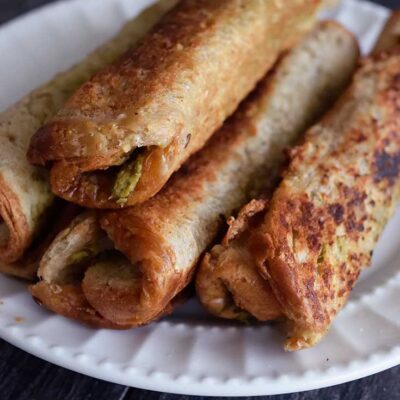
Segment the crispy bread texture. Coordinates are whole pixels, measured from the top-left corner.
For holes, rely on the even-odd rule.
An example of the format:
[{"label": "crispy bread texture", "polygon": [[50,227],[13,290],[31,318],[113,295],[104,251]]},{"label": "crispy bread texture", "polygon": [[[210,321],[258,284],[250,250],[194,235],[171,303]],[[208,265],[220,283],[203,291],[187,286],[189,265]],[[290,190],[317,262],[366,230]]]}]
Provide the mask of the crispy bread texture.
[{"label": "crispy bread texture", "polygon": [[216,316],[229,319],[235,319],[241,322],[248,322],[250,315],[260,321],[266,321],[278,319],[282,314],[280,307],[267,281],[262,278],[257,269],[253,258],[246,244],[249,232],[256,227],[268,204],[264,198],[251,201],[241,209],[236,219],[232,217],[228,220],[229,228],[221,244],[214,246],[210,252],[206,253],[200,265],[196,278],[196,291],[199,299],[208,311]]},{"label": "crispy bread texture", "polygon": [[[271,92],[270,108],[265,109],[264,124],[272,128],[267,132],[271,138],[279,138],[279,144],[271,148],[269,156],[271,172],[261,184],[264,194],[274,188],[284,157],[276,159],[275,154],[282,154],[284,149],[294,144],[304,131],[328,108],[343,89],[349,84],[357,63],[359,53],[357,44],[352,34],[334,22],[327,21],[321,23],[304,38],[302,42],[285,57],[276,68],[275,73],[268,84],[275,89]],[[262,221],[267,208],[267,201],[263,197],[248,203],[239,213],[238,218],[230,218],[230,227],[223,241],[206,254],[199,268],[196,279],[197,294],[204,307],[215,315],[225,318],[242,320],[245,312],[262,321],[274,319],[283,314],[267,282],[260,276],[248,245],[251,232],[257,228]]]},{"label": "crispy bread texture", "polygon": [[[36,165],[51,166],[51,189],[60,197],[84,206],[94,208],[119,208],[145,201],[159,191],[170,177],[190,155],[199,150],[275,62],[280,53],[294,44],[312,25],[321,0],[292,0],[289,8],[281,1],[237,0],[190,0],[181,2],[138,44],[117,61],[97,74],[77,91],[54,118],[33,136],[28,154],[29,160]],[[118,172],[130,162],[136,162],[139,155],[140,161],[136,175],[117,184]],[[130,187],[124,195],[114,194],[115,187]]]},{"label": "crispy bread texture", "polygon": [[31,92],[16,104],[0,114],[0,213],[1,217],[0,234],[0,271],[13,275],[33,278],[37,263],[32,264],[25,261],[28,249],[42,231],[47,220],[45,216],[55,199],[50,189],[48,172],[42,168],[32,166],[25,158],[31,138],[35,131],[56,114],[76,89],[93,75],[123,53],[150,29],[163,14],[175,4],[176,0],[162,0],[156,5],[146,10],[136,18],[128,23],[118,35],[69,70],[58,75],[49,82]]},{"label": "crispy bread texture", "polygon": [[[84,275],[86,265],[75,261],[77,253],[84,256],[95,250],[93,244],[102,250],[108,250],[114,247],[99,224],[96,215],[91,212],[85,212],[76,217],[57,237],[42,257],[38,274],[41,281],[29,288],[36,301],[57,313],[69,318],[75,319],[95,327],[118,329],[125,329],[131,327],[131,324],[123,324],[115,323],[105,318],[96,311],[88,301],[82,289],[81,281]],[[129,263],[122,257],[113,257],[109,263],[105,262],[98,263],[104,267],[128,271]],[[153,318],[158,318],[168,314],[172,311],[174,303],[182,301],[178,297],[158,312]]]},{"label": "crispy bread texture", "polygon": [[400,84],[400,50],[365,59],[355,76],[352,85],[332,110],[308,132],[304,143],[293,151],[293,158],[281,184],[273,196],[263,223],[252,239],[251,249],[254,253],[260,273],[267,279],[289,323],[289,337],[285,349],[296,350],[314,345],[325,335],[334,317],[343,306],[362,269],[370,263],[372,253],[383,229],[394,210],[400,195],[400,122],[399,118]]},{"label": "crispy bread texture", "polygon": [[[290,102],[287,95],[298,80],[298,71],[310,66],[310,54],[315,48],[310,43],[296,58],[299,64],[293,71],[290,63],[284,62],[269,76],[264,79],[234,115],[200,152],[195,155],[178,171],[158,194],[146,202],[123,210],[105,211],[80,217],[70,227],[57,237],[43,258],[39,272],[45,285],[73,283],[80,287],[85,298],[95,311],[112,324],[120,326],[136,326],[147,323],[160,315],[177,295],[190,281],[199,257],[212,243],[224,222],[224,218],[247,201],[272,175],[277,176],[276,168],[284,159],[282,151],[288,143],[292,143],[311,121],[310,115],[295,110],[289,115],[282,113]],[[357,46],[352,38],[342,46],[349,46],[345,54],[352,57],[334,57],[331,62],[337,67],[330,67],[329,72],[340,72],[338,80],[325,79],[320,81],[319,91],[308,89],[308,81],[300,88],[308,94],[309,105],[314,111],[320,107],[321,96],[328,102],[326,91],[331,96],[347,83],[357,57]],[[124,257],[95,259],[84,265],[71,266],[71,255],[97,247],[102,240],[102,247],[116,249]],[[59,313],[52,300],[35,292],[35,296],[47,307]],[[323,23],[321,31],[333,29],[342,35],[342,30],[333,23]],[[73,315],[63,310],[63,314],[88,322],[87,314]],[[310,79],[321,72],[319,68],[309,68]],[[109,239],[110,247],[103,238]]]},{"label": "crispy bread texture", "polygon": [[6,263],[0,262],[0,272],[12,276],[29,281],[36,281],[39,264],[41,258],[44,254],[50,244],[55,238],[59,232],[66,228],[79,213],[80,211],[79,207],[75,205],[66,203],[58,198],[54,203],[46,212],[46,217],[50,220],[54,219],[54,223],[48,225],[48,227],[42,231],[40,236],[36,237],[31,245],[20,259],[14,263]]}]

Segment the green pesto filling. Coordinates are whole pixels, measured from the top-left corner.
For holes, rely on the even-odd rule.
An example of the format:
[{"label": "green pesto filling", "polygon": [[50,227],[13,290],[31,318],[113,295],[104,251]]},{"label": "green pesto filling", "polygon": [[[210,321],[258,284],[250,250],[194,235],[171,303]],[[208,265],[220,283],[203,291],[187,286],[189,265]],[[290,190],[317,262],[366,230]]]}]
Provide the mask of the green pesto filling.
[{"label": "green pesto filling", "polygon": [[116,200],[117,204],[125,204],[130,196],[133,192],[142,174],[144,157],[140,155],[133,160],[126,162],[120,169],[118,173],[113,187],[112,192],[111,198]]},{"label": "green pesto filling", "polygon": [[100,246],[97,242],[93,244],[88,246],[71,254],[68,259],[67,263],[69,264],[67,265],[74,265],[83,263],[90,260],[98,255],[103,251],[104,251],[104,247]]}]

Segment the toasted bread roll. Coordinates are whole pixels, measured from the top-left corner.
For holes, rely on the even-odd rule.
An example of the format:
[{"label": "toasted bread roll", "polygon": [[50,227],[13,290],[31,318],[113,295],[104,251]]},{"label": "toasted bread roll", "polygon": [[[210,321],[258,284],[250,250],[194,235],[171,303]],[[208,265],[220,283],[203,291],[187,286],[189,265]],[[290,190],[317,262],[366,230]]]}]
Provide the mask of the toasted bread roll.
[{"label": "toasted bread roll", "polygon": [[156,5],[150,8],[128,23],[118,35],[71,69],[58,75],[49,82],[30,93],[15,105],[0,114],[0,212],[1,216],[0,235],[0,271],[21,277],[30,278],[36,276],[37,264],[28,262],[32,257],[26,253],[34,240],[43,234],[43,225],[47,220],[46,215],[54,200],[50,187],[47,170],[30,165],[26,159],[26,154],[30,140],[35,131],[57,113],[74,91],[95,73],[123,53],[150,29],[161,16],[177,2],[173,0],[163,0]]},{"label": "toasted bread roll", "polygon": [[[96,260],[99,265],[121,270],[120,277],[126,268],[126,276],[130,265],[122,255],[112,251],[114,246],[100,226],[94,213],[86,212],[75,218],[56,238],[43,255],[38,272],[41,281],[31,287],[31,292],[38,303],[56,312],[71,318],[79,320],[96,327],[119,329],[130,328],[130,324],[119,324],[104,318],[91,306],[82,290],[80,282],[83,277],[88,262],[93,262],[99,255],[103,255]],[[165,308],[159,311],[155,318],[169,313],[173,309],[169,303]]]},{"label": "toasted bread roll", "polygon": [[313,23],[320,0],[292,0],[289,8],[280,1],[240,0],[189,0],[181,2],[134,48],[112,65],[99,73],[79,89],[54,118],[33,136],[28,155],[33,164],[51,166],[51,183],[53,191],[60,197],[84,206],[96,208],[118,208],[147,200],[161,189],[171,175],[193,153],[201,148],[207,140],[254,87],[276,60],[279,54],[293,44]]},{"label": "toasted bread roll", "polygon": [[59,232],[66,228],[80,212],[80,208],[78,206],[56,199],[48,210],[46,210],[46,218],[53,222],[41,234],[41,235],[35,238],[30,246],[21,258],[14,263],[0,263],[0,271],[5,274],[26,280],[32,281],[37,280],[37,272],[40,260],[47,248]]},{"label": "toasted bread roll", "polygon": [[[111,324],[136,326],[150,321],[159,315],[182,288],[186,286],[192,275],[198,259],[212,242],[223,223],[223,215],[229,215],[268,179],[271,184],[284,157],[281,150],[292,143],[324,106],[346,83],[357,57],[357,47],[352,39],[348,41],[348,33],[344,35],[343,51],[324,64],[318,52],[324,31],[337,31],[337,39],[342,39],[342,30],[335,23],[322,23],[316,35],[312,35],[278,65],[276,71],[262,81],[256,90],[241,106],[235,114],[198,154],[194,156],[173,177],[163,190],[146,202],[131,208],[99,213],[99,223],[93,214],[78,219],[70,228],[59,235],[43,258],[39,272],[43,281],[32,288],[32,293],[47,307],[64,315],[91,323],[94,312],[104,318],[98,325]],[[72,283],[92,309],[80,310],[79,316],[68,307],[64,307],[63,285]],[[299,97],[288,96],[295,86],[301,89]],[[318,75],[318,84],[309,89],[309,82]],[[106,254],[111,249],[118,249],[120,255]],[[56,293],[50,294],[54,284]],[[314,54],[319,61],[314,65]],[[340,54],[351,57],[336,57]],[[54,305],[55,297],[60,300]]]},{"label": "toasted bread roll", "polygon": [[289,337],[285,349],[295,350],[314,345],[325,335],[334,317],[343,306],[363,267],[369,265],[376,242],[400,198],[400,121],[399,117],[400,87],[400,50],[365,59],[350,88],[325,118],[308,132],[305,142],[293,152],[293,158],[282,182],[273,196],[263,222],[251,238],[250,248],[255,256],[260,273],[267,279],[289,323]]},{"label": "toasted bread roll", "polygon": [[241,209],[236,219],[231,217],[228,221],[229,228],[221,243],[213,247],[211,251],[206,253],[199,267],[196,277],[196,290],[199,300],[208,311],[219,317],[230,319],[235,319],[241,322],[247,322],[251,316],[260,321],[274,320],[282,316],[282,311],[267,281],[260,276],[251,253],[248,249],[248,240],[249,234],[259,223],[268,204],[267,199],[252,200]]},{"label": "toasted bread roll", "polygon": [[[352,34],[339,25],[330,21],[320,23],[304,40],[283,59],[270,83],[274,88],[271,106],[264,115],[264,124],[271,126],[269,136],[282,138],[279,147],[274,148],[274,152],[280,152],[295,141],[310,123],[317,119],[330,105],[332,99],[348,84],[355,69],[359,53],[357,44]],[[249,235],[262,221],[268,202],[264,197],[250,202],[240,212],[237,219],[231,218],[229,229],[221,244],[217,245],[204,257],[196,277],[196,287],[198,296],[203,305],[212,313],[220,317],[241,320],[247,312],[259,320],[264,321],[277,318],[282,312],[267,282],[260,276],[248,245]],[[270,191],[276,181],[277,169],[264,180],[264,192]],[[279,104],[279,108],[272,105]]]}]

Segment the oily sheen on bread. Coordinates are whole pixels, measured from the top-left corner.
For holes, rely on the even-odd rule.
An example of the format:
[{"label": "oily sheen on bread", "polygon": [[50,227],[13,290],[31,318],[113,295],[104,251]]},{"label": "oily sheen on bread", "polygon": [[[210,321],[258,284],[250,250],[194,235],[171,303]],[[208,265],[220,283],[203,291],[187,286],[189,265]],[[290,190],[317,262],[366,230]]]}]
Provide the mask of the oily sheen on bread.
[{"label": "oily sheen on bread", "polygon": [[161,189],[173,172],[177,170],[190,155],[199,150],[271,67],[281,52],[294,44],[312,25],[321,0],[293,0],[288,8],[283,1],[237,0],[187,0],[181,2],[138,44],[112,65],[97,74],[77,91],[53,119],[36,133],[31,142],[28,157],[33,164],[51,167],[51,188],[58,196],[86,207],[101,208],[119,208],[145,201]]},{"label": "oily sheen on bread", "polygon": [[400,92],[399,76],[400,68],[400,50],[366,58],[356,74],[352,85],[330,113],[309,131],[305,143],[293,152],[293,158],[282,182],[273,196],[263,221],[252,237],[250,245],[260,272],[269,283],[288,321],[288,339],[285,346],[289,350],[295,350],[314,345],[325,335],[338,311],[343,307],[363,267],[369,265],[374,248],[386,223],[392,214],[400,198],[399,156],[400,152],[400,121],[398,115]]},{"label": "oily sheen on bread", "polygon": [[[263,321],[291,315],[292,320],[288,323],[289,339],[286,345],[286,350],[296,350],[314,345],[326,332],[333,317],[343,305],[362,267],[367,265],[378,237],[398,200],[396,156],[378,148],[383,144],[387,146],[391,142],[390,150],[395,154],[400,148],[397,140],[387,140],[388,130],[396,129],[395,105],[398,101],[395,54],[385,54],[369,59],[357,74],[352,87],[332,112],[320,123],[310,130],[304,144],[292,152],[293,161],[280,187],[273,197],[272,203],[264,197],[250,201],[239,213],[237,219],[231,219],[229,230],[222,243],[205,256],[197,277],[197,291],[204,305],[213,313],[225,318],[248,319],[249,315]],[[398,45],[393,39],[395,17],[391,17],[381,35],[373,52],[382,54],[382,50],[393,51]],[[341,192],[344,182],[352,188]],[[296,199],[296,190],[301,192],[302,200]],[[384,174],[391,182],[384,183]],[[376,177],[377,167],[381,172]],[[281,306],[286,301],[286,308]]]},{"label": "oily sheen on bread", "polygon": [[[149,30],[162,15],[175,4],[176,0],[163,0],[141,13],[138,17],[127,23],[119,34],[72,68],[58,75],[47,83],[31,92],[16,104],[0,114],[0,212],[1,216],[0,235],[0,271],[6,273],[29,279],[36,277],[37,263],[32,261],[35,250],[30,248],[43,236],[53,229],[44,225],[49,224],[49,215],[54,214],[54,198],[50,188],[48,172],[42,168],[32,166],[25,158],[32,135],[46,122],[54,116],[76,89],[96,72],[104,67],[124,52]],[[63,213],[59,208],[57,213]]]},{"label": "oily sheen on bread", "polygon": [[[356,66],[359,54],[357,42],[351,33],[336,23],[329,21],[322,22],[304,38],[305,39],[282,60],[271,82],[275,89],[276,100],[280,103],[279,111],[272,107],[265,117],[273,129],[270,134],[278,137],[284,136],[292,139],[287,141],[286,146],[293,144],[294,139],[298,139],[304,131],[298,128],[298,121],[314,122],[331,105],[331,101],[350,81]],[[272,320],[283,314],[267,280],[261,278],[248,244],[251,232],[261,223],[268,205],[268,194],[274,187],[278,170],[263,182],[263,196],[253,200],[243,207],[236,218],[230,218],[228,231],[221,243],[215,246],[205,256],[200,266],[196,278],[197,295],[207,310],[219,317],[242,320],[248,314],[262,321]],[[275,151],[282,151],[283,145]],[[307,128],[304,122],[301,127]]]},{"label": "oily sheen on bread", "polygon": [[[200,152],[193,156],[156,196],[146,202],[130,208],[81,216],[66,230],[57,237],[43,258],[39,272],[42,281],[31,288],[34,296],[47,307],[56,312],[91,324],[124,327],[145,324],[161,315],[175,297],[187,284],[192,276],[199,258],[214,240],[224,221],[224,215],[230,215],[258,190],[260,183],[271,182],[277,177],[277,170],[284,160],[283,149],[294,142],[300,134],[345,85],[351,74],[357,55],[357,47],[352,39],[343,44],[343,52],[338,52],[325,64],[319,56],[317,62],[312,61],[312,54],[320,45],[322,32],[331,30],[341,32],[342,28],[327,21],[278,64],[273,72],[264,79],[234,115]],[[78,308],[69,306],[71,287],[84,306]],[[288,96],[295,85],[300,89],[298,98]],[[318,72],[318,84],[308,85]],[[299,74],[307,68],[307,74]],[[336,57],[340,54],[351,57]]]}]

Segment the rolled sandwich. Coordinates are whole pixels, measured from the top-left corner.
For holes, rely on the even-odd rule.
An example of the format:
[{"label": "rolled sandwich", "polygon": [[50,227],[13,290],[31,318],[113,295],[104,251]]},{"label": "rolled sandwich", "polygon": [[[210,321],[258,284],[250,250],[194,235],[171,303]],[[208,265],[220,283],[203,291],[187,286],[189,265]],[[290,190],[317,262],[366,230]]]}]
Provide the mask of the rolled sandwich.
[{"label": "rolled sandwich", "polygon": [[60,199],[56,199],[48,210],[46,210],[45,217],[51,222],[46,228],[41,231],[40,235],[36,236],[28,249],[19,260],[13,263],[0,262],[0,272],[12,276],[26,280],[32,281],[37,280],[37,272],[40,261],[47,248],[59,232],[66,228],[81,211],[79,207],[75,205],[66,203]]},{"label": "rolled sandwich", "polygon": [[[147,323],[171,309],[171,301],[190,281],[199,257],[213,242],[224,223],[224,216],[230,215],[258,190],[260,183],[273,182],[284,159],[283,149],[294,142],[315,117],[320,114],[349,80],[357,57],[357,47],[352,37],[335,23],[324,22],[308,36],[277,65],[273,73],[261,82],[257,88],[200,152],[190,158],[158,194],[146,202],[124,210],[104,211],[82,215],[57,237],[44,256],[39,271],[42,281],[32,287],[32,295],[52,311],[98,326],[121,327],[135,326]],[[326,44],[332,44],[328,52]],[[292,96],[294,89],[298,95]]]},{"label": "rolled sandwich", "polygon": [[384,227],[400,199],[399,159],[400,155],[400,120],[399,115],[400,93],[400,50],[388,54],[382,54],[366,59],[355,76],[352,86],[328,115],[308,132],[306,142],[294,152],[292,161],[281,184],[273,196],[263,222],[252,238],[251,245],[260,273],[267,279],[289,323],[289,338],[286,343],[287,350],[295,350],[314,345],[325,335],[338,311],[342,308],[363,267],[369,265],[374,248]]},{"label": "rolled sandwich", "polygon": [[[283,312],[267,280],[262,277],[259,272],[249,244],[250,235],[261,224],[269,202],[267,195],[261,196],[252,200],[241,209],[236,218],[232,217],[228,219],[229,227],[222,241],[205,254],[199,266],[195,279],[197,297],[206,310],[217,317],[236,320],[244,323],[248,323],[255,319],[259,321],[270,321],[283,317]],[[269,178],[266,183],[270,185]]]},{"label": "rolled sandwich", "polygon": [[[276,181],[276,174],[266,177],[262,194],[242,208],[237,217],[228,219],[229,228],[222,242],[211,249],[203,258],[196,277],[196,288],[199,299],[206,309],[216,316],[230,319],[247,320],[250,316],[262,321],[273,320],[282,315],[282,311],[267,281],[261,277],[254,261],[249,245],[250,234],[262,222],[268,203],[268,199]],[[299,138],[301,130],[293,130],[292,124],[286,125],[289,118],[297,119],[302,114],[310,116],[310,122],[329,106],[326,96],[332,91],[336,94],[349,83],[356,66],[359,53],[357,43],[352,34],[339,25],[330,21],[322,23],[296,48],[283,60],[275,76],[277,92],[286,85],[289,89],[284,95],[292,100],[281,110],[271,109],[266,117],[273,121],[280,121],[273,125],[272,134],[278,136],[292,132],[292,140],[287,142],[286,146],[293,144],[293,140]],[[320,108],[316,110],[315,103],[320,101]],[[286,79],[291,79],[291,85],[286,84]],[[275,151],[283,151],[281,147]],[[293,92],[297,96],[290,96]]]},{"label": "rolled sandwich", "polygon": [[[272,317],[283,313],[288,322],[289,339],[286,344],[286,350],[296,350],[314,345],[325,335],[335,315],[343,306],[363,267],[369,264],[374,247],[400,196],[400,183],[396,161],[400,150],[398,107],[399,95],[398,76],[400,65],[400,52],[389,55],[383,54],[366,60],[356,75],[353,85],[333,110],[318,124],[311,129],[304,144],[295,150],[293,159],[282,183],[274,194],[265,215],[257,215],[256,226],[245,244],[245,254],[252,254],[260,273],[267,280],[259,295],[267,294],[271,299],[270,286],[276,300],[270,313]],[[243,301],[236,305],[242,306],[252,312]],[[263,303],[267,308],[272,301]]]},{"label": "rolled sandwich", "polygon": [[[395,133],[399,122],[395,107],[398,102],[397,78],[399,70],[399,52],[388,55],[384,54],[367,60],[357,73],[352,86],[332,111],[308,133],[304,144],[292,152],[293,159],[283,181],[269,203],[266,199],[253,200],[241,210],[237,219],[231,221],[231,226],[223,242],[206,255],[197,275],[197,291],[202,302],[212,313],[227,318],[243,319],[250,315],[260,320],[270,320],[282,316],[287,319],[290,338],[286,344],[286,350],[296,350],[313,345],[326,333],[336,313],[342,308],[363,266],[368,265],[375,245],[383,228],[399,199],[399,186],[395,163],[395,155],[400,149]],[[383,43],[392,30],[385,29],[377,43]]]},{"label": "rolled sandwich", "polygon": [[193,153],[201,148],[207,140],[233,111],[273,64],[281,52],[289,47],[312,25],[320,0],[292,0],[290,7],[283,6],[281,1],[237,0],[187,0],[179,3],[141,42],[113,64],[97,74],[74,94],[54,118],[33,136],[27,157],[33,164],[51,167],[51,184],[53,192],[67,200],[91,208],[119,208],[145,201],[160,190],[174,171]]},{"label": "rolled sandwich", "polygon": [[0,232],[0,271],[30,279],[37,275],[37,263],[32,261],[32,255],[41,239],[47,235],[46,230],[54,229],[45,227],[50,215],[63,214],[58,205],[54,203],[54,198],[50,188],[48,172],[42,168],[31,166],[25,158],[32,135],[46,122],[53,117],[77,88],[99,70],[123,53],[148,31],[163,14],[175,4],[176,0],[163,0],[128,23],[118,35],[71,69],[58,75],[49,82],[36,89],[10,108],[0,114],[0,213],[1,217]]}]

